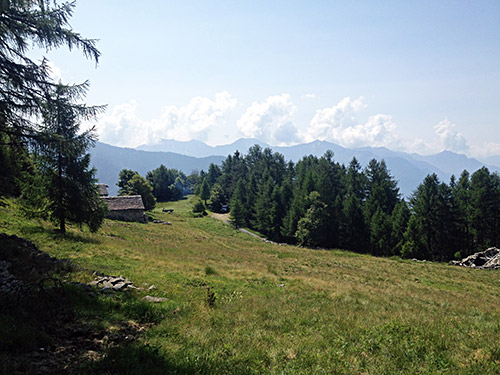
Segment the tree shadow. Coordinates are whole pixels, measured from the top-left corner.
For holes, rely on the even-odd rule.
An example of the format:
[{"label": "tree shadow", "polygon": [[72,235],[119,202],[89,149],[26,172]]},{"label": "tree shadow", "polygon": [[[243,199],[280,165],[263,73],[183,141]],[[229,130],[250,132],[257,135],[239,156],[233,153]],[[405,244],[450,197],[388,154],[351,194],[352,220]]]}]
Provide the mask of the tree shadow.
[{"label": "tree shadow", "polygon": [[101,242],[99,238],[92,236],[71,232],[61,233],[58,229],[52,228],[48,228],[41,226],[32,226],[28,227],[24,227],[21,231],[23,235],[35,235],[39,234],[46,235],[50,239],[55,241],[59,241],[63,240],[76,243],[100,244]]}]

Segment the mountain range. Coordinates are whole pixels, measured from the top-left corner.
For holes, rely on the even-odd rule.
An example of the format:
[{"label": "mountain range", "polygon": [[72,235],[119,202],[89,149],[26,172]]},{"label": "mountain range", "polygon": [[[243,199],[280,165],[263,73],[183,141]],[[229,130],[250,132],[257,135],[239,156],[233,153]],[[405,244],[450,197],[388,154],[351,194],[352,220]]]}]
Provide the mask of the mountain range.
[{"label": "mountain range", "polygon": [[231,144],[218,146],[210,146],[202,142],[194,140],[185,142],[172,140],[163,140],[158,144],[140,146],[136,149],[117,147],[98,142],[91,151],[92,163],[97,169],[97,177],[99,181],[109,185],[111,194],[116,194],[117,190],[118,173],[122,169],[132,169],[143,175],[163,164],[169,168],[174,168],[189,174],[194,170],[203,170],[207,171],[210,164],[221,164],[228,154],[233,154],[237,150],[245,155],[251,146],[257,144],[264,148],[269,147],[275,152],[282,153],[285,159],[296,162],[306,155],[322,156],[327,150],[332,150],[334,154],[334,160],[347,165],[355,156],[363,167],[372,159],[385,160],[388,168],[397,181],[402,195],[408,197],[428,174],[436,173],[441,181],[448,182],[452,175],[459,176],[465,168],[471,173],[486,165],[491,172],[500,172],[500,156],[494,156],[487,159],[486,163],[462,154],[446,151],[433,155],[424,156],[418,154],[393,151],[382,147],[345,148],[336,144],[324,141],[315,141],[310,143],[284,147],[270,146],[255,139],[246,139],[242,138]]}]

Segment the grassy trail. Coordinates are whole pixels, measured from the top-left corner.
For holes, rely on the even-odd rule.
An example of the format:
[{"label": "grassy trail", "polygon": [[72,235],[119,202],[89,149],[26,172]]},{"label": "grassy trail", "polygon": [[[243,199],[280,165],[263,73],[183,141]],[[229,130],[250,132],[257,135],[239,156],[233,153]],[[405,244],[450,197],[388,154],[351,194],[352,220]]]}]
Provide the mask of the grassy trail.
[{"label": "grassy trail", "polygon": [[[71,227],[68,237],[60,237],[49,224],[26,220],[18,216],[13,202],[0,209],[0,231],[22,236],[33,241],[43,250],[54,256],[67,258],[87,269],[128,277],[137,285],[156,285],[154,290],[137,292],[133,297],[139,299],[146,294],[167,298],[166,302],[152,306],[159,319],[134,344],[112,349],[104,359],[88,364],[87,370],[115,373],[159,373],[210,374],[500,374],[500,272],[472,270],[435,263],[420,263],[398,259],[379,258],[342,251],[313,250],[267,243],[242,233],[211,217],[193,218],[188,200],[160,205],[152,215],[157,219],[170,221],[172,225],[131,223],[108,221],[96,236]],[[79,281],[89,282],[93,277],[87,271],[69,276]],[[161,208],[174,208],[173,214],[162,213]],[[113,320],[105,315],[102,324]]]}]

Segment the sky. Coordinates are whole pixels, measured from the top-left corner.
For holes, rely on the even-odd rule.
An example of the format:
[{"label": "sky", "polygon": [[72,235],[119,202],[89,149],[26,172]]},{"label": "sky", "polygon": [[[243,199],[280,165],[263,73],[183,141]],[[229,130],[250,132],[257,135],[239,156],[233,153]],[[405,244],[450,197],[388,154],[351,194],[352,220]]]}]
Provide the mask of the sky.
[{"label": "sky", "polygon": [[195,139],[214,145],[231,143],[239,138],[256,138],[271,145],[282,146],[319,140],[330,141],[346,147],[386,147],[393,150],[430,154],[448,150],[480,158],[500,154],[500,1],[336,1],[250,0],[246,1],[94,0],[78,0],[70,23],[73,29],[85,37],[98,39],[97,45],[102,54],[97,66],[76,50],[69,52],[66,48],[42,53],[52,62],[54,77],[66,83],[90,82],[90,89],[85,100],[89,104],[107,104],[107,110],[95,123],[100,141],[117,146],[132,147],[160,142],[162,138],[185,141]]}]

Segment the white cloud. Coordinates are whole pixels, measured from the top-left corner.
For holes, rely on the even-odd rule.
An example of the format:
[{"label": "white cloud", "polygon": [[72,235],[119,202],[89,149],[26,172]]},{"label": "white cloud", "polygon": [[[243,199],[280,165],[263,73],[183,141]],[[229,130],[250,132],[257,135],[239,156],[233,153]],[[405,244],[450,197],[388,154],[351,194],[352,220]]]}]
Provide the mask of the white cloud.
[{"label": "white cloud", "polygon": [[111,113],[103,116],[99,121],[96,127],[99,136],[99,140],[103,142],[119,146],[134,147],[146,143],[147,135],[144,130],[147,128],[147,124],[140,120],[136,114],[137,105],[135,100],[131,100],[130,102],[114,106]]},{"label": "white cloud", "polygon": [[181,106],[169,106],[165,107],[160,117],[147,122],[140,119],[136,113],[136,102],[134,101],[114,107],[111,114],[103,117],[97,126],[99,136],[101,141],[121,146],[135,147],[144,144],[153,144],[158,142],[163,138],[185,141],[195,139],[206,141],[210,131],[215,127],[225,125],[225,115],[236,106],[237,100],[226,91],[215,94],[215,101],[205,97],[196,97],[191,99],[187,105]]},{"label": "white cloud", "polygon": [[384,146],[398,148],[400,147],[400,140],[395,132],[396,126],[392,120],[392,116],[381,114],[374,115],[369,117],[366,123],[362,124],[357,123],[355,115],[366,107],[363,96],[352,101],[348,96],[332,107],[318,110],[311,121],[307,133],[306,139],[310,141],[319,139],[329,141],[348,147],[374,146],[375,147]]},{"label": "white cloud", "polygon": [[441,145],[440,144],[442,150],[447,150],[460,153],[464,153],[469,150],[469,146],[466,140],[461,133],[457,131],[455,124],[451,123],[448,119],[445,119],[434,126],[435,132],[439,137]]},{"label": "white cloud", "polygon": [[257,138],[272,145],[280,146],[294,143],[299,140],[299,132],[294,122],[296,108],[290,100],[290,94],[284,94],[267,97],[267,99],[261,102],[254,102],[245,112],[237,122],[237,126],[240,133],[243,137],[250,138]]},{"label": "white cloud", "polygon": [[482,158],[486,158],[492,156],[500,155],[500,143],[488,142],[487,142],[482,145],[478,146],[473,146],[470,148],[471,154],[476,156],[477,157]]},{"label": "white cloud", "polygon": [[316,99],[317,95],[316,97],[316,94],[312,93],[309,93],[302,96],[303,99]]}]

